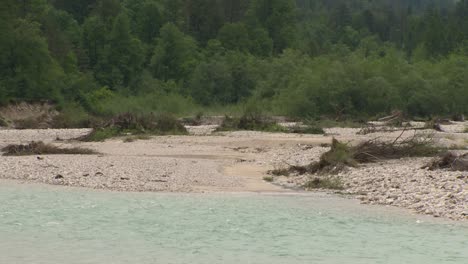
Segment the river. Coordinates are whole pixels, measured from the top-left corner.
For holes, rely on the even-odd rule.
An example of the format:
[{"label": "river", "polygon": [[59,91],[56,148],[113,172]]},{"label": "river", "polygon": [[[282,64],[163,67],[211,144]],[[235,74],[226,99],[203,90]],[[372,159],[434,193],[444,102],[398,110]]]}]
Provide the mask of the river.
[{"label": "river", "polygon": [[323,194],[264,194],[242,193],[193,194],[145,193],[120,193],[61,187],[0,182],[0,263],[93,263],[262,263],[387,263],[422,263],[426,264],[457,263],[468,264],[468,226],[460,223],[414,215],[400,209],[360,205],[356,201]]}]

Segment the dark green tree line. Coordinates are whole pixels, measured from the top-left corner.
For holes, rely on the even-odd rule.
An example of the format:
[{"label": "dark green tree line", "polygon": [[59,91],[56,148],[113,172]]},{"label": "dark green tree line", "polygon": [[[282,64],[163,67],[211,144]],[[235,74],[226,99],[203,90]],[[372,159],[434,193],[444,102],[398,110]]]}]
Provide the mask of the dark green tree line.
[{"label": "dark green tree line", "polygon": [[[125,96],[159,109],[156,105],[167,105],[162,100],[182,100],[187,105],[199,105],[203,107],[222,106],[256,102],[269,112],[304,117],[354,115],[378,115],[398,109],[412,115],[423,116],[467,112],[468,81],[466,76],[468,71],[468,0],[261,0],[78,0],[74,1],[54,0],[4,0],[0,8],[0,102],[49,100],[61,105],[74,104],[96,113],[111,105],[113,100],[123,106]],[[136,98],[152,98],[158,102],[153,104]]]}]

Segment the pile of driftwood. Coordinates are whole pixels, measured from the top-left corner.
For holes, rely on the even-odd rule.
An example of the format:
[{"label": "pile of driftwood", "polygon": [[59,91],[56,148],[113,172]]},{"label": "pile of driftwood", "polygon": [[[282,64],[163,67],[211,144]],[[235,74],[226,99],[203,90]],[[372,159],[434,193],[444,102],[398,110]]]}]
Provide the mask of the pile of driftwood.
[{"label": "pile of driftwood", "polygon": [[412,137],[402,139],[403,133],[393,141],[382,141],[378,139],[368,140],[353,146],[334,139],[330,150],[322,155],[318,162],[313,162],[305,166],[290,166],[289,168],[271,171],[273,175],[308,174],[335,174],[340,172],[347,167],[355,167],[360,164],[377,162],[386,160],[403,158],[408,157],[432,157],[441,154],[441,149],[434,147],[432,137],[425,135],[419,135],[415,133]]},{"label": "pile of driftwood", "polygon": [[[361,129],[357,134],[364,135],[380,132],[391,132],[401,130],[402,126],[405,129],[410,128],[411,126],[410,122],[406,119],[402,112],[396,111],[391,114],[393,115],[387,116],[377,120],[382,123],[380,125],[372,124],[368,124]],[[449,125],[453,124],[452,120],[454,121],[459,121],[463,122],[465,119],[464,115],[454,115],[451,120],[449,119],[434,118],[426,122],[424,126],[419,128],[411,128],[417,130],[424,130],[431,129],[440,132],[444,132],[442,125]]]},{"label": "pile of driftwood", "polygon": [[462,155],[458,155],[450,152],[448,152],[438,158],[422,168],[432,170],[446,169],[454,171],[468,171],[468,153]]},{"label": "pile of driftwood", "polygon": [[406,128],[410,127],[410,125],[405,118],[402,112],[398,111],[395,112],[391,114],[393,115],[388,116],[378,119],[378,121],[382,123],[381,125],[371,124],[369,123],[361,129],[357,134],[364,135],[380,132],[391,132],[400,130],[402,126],[403,127]]}]

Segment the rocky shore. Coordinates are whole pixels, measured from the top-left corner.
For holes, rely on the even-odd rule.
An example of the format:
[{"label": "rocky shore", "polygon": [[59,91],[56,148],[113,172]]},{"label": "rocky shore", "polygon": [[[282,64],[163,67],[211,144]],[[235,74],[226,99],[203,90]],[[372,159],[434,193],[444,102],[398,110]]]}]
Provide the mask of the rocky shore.
[{"label": "rocky shore", "polygon": [[[391,139],[399,136],[402,131],[380,132],[364,135],[358,133],[360,129],[342,128],[326,129],[327,135],[302,135],[240,131],[234,132],[212,133],[216,126],[188,127],[191,136],[165,136],[125,143],[123,139],[115,139],[97,143],[86,143],[69,140],[88,133],[88,129],[68,130],[0,130],[0,148],[10,144],[26,143],[39,140],[61,147],[86,147],[101,153],[97,155],[57,155],[14,157],[0,157],[0,178],[60,185],[74,186],[121,191],[218,192],[290,192],[292,187],[296,191],[314,176],[276,177],[273,184],[263,180],[269,170],[290,165],[304,165],[319,159],[320,155],[330,149],[327,145],[335,137],[343,141],[356,142],[371,138]],[[395,206],[407,208],[419,213],[458,220],[468,220],[468,172],[432,171],[421,169],[432,158],[404,158],[406,159],[385,161],[347,169],[336,176],[344,184],[346,197],[356,197],[364,203]],[[432,135],[438,145],[457,149],[459,153],[468,152],[468,134],[463,132],[468,123],[457,123],[443,128],[448,132],[420,131]]]}]

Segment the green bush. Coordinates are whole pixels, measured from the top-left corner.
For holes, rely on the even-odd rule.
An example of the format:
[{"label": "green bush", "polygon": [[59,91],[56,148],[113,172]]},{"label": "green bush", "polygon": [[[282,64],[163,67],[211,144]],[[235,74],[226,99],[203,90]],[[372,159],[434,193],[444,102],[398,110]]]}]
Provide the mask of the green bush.
[{"label": "green bush", "polygon": [[267,182],[273,182],[274,180],[274,178],[270,176],[267,176],[263,177],[263,180]]}]

